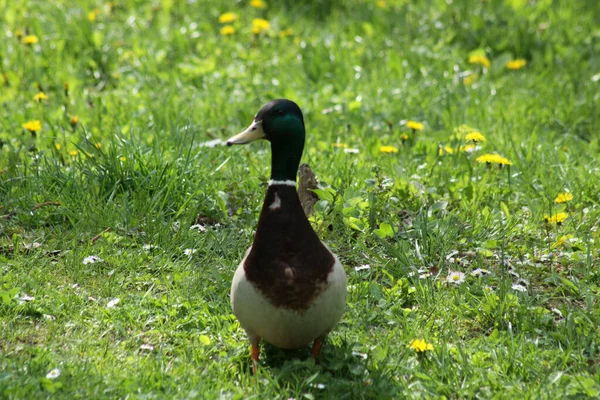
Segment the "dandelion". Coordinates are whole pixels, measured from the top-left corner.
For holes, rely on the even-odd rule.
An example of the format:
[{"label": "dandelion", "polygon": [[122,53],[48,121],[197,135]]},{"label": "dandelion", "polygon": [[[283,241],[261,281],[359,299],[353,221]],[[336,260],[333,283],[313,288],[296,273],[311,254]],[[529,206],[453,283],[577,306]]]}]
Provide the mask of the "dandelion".
[{"label": "dandelion", "polygon": [[487,141],[486,140],[485,138],[480,132],[476,131],[474,131],[469,133],[465,136],[465,140],[468,141],[473,141],[474,143]]},{"label": "dandelion", "polygon": [[380,152],[385,153],[396,153],[398,152],[398,148],[393,146],[387,145],[385,146],[381,146],[379,149]]},{"label": "dandelion", "polygon": [[58,368],[54,368],[47,373],[46,376],[47,379],[55,379],[61,376],[61,370]]},{"label": "dandelion", "polygon": [[424,125],[422,123],[414,121],[410,121],[410,120],[406,122],[405,126],[408,128],[413,130],[414,131],[421,131],[424,129]]},{"label": "dandelion", "polygon": [[235,28],[231,25],[224,25],[220,30],[220,34],[224,36],[233,35],[231,34],[235,33]]},{"label": "dandelion", "polygon": [[471,55],[467,61],[471,64],[476,64],[484,66],[485,68],[489,68],[491,64],[490,60],[484,55]]},{"label": "dandelion", "polygon": [[417,352],[420,352],[433,351],[434,348],[432,344],[426,342],[425,340],[421,339],[414,339],[409,345],[409,347]]},{"label": "dandelion", "polygon": [[259,34],[269,29],[270,28],[270,24],[267,20],[259,18],[257,18],[252,21],[252,32],[255,34]]},{"label": "dandelion", "polygon": [[124,156],[120,156],[119,159],[121,162],[124,162],[128,159]]},{"label": "dandelion", "polygon": [[470,86],[471,85],[475,82],[477,78],[477,74],[469,74],[468,76],[464,77],[463,81],[464,85]]},{"label": "dandelion", "polygon": [[291,28],[287,28],[279,33],[279,37],[284,38],[282,37],[287,37],[293,35],[293,30]]},{"label": "dandelion", "polygon": [[406,133],[402,133],[400,137],[400,138],[403,143],[407,141],[409,138],[409,137]]},{"label": "dandelion", "polygon": [[88,13],[88,20],[92,22],[94,22],[99,14],[100,14],[101,10],[99,9],[94,9]]},{"label": "dandelion", "polygon": [[56,150],[60,151],[62,146],[60,145],[62,144],[56,143],[55,146]]},{"label": "dandelion", "polygon": [[476,160],[477,162],[482,163],[486,163],[490,164],[495,163],[501,165],[512,165],[512,162],[506,158],[496,154],[486,154],[479,156]]},{"label": "dandelion", "polygon": [[463,272],[457,271],[450,271],[446,279],[447,282],[450,283],[456,284],[460,284],[465,281],[465,275]]},{"label": "dandelion", "polygon": [[38,102],[41,102],[43,100],[47,100],[48,98],[48,96],[43,92],[39,92],[34,96],[34,100]]},{"label": "dandelion", "polygon": [[481,146],[477,146],[473,144],[469,144],[469,145],[462,146],[461,145],[460,150],[468,153],[472,153],[477,151],[481,149]]},{"label": "dandelion", "polygon": [[567,192],[563,193],[561,193],[557,195],[557,196],[554,200],[554,202],[559,203],[565,203],[573,199],[573,195],[571,193]]},{"label": "dandelion", "polygon": [[42,126],[41,121],[37,120],[32,120],[22,124],[22,127],[27,130],[31,133],[35,135],[35,133],[39,132],[42,128]]},{"label": "dandelion", "polygon": [[75,115],[76,116],[71,116],[69,119],[69,123],[73,129],[78,125],[80,120],[79,116]]},{"label": "dandelion", "polygon": [[189,248],[184,250],[184,254],[188,256],[192,256],[196,251],[197,253],[197,249],[191,249]]},{"label": "dandelion", "polygon": [[510,287],[514,290],[521,292],[526,292],[527,290],[528,289],[524,286],[520,284],[514,284]]},{"label": "dandelion", "polygon": [[386,1],[384,0],[377,0],[376,2],[376,6],[379,8],[385,8],[386,6]]},{"label": "dandelion", "polygon": [[106,308],[113,308],[117,306],[120,302],[120,298],[114,298],[107,303]]},{"label": "dandelion", "polygon": [[76,157],[78,154],[79,153],[78,150],[72,150],[68,151],[68,154],[73,157]]},{"label": "dandelion", "polygon": [[525,59],[514,59],[516,60],[512,60],[506,63],[506,67],[511,70],[518,70],[524,67],[527,63]]},{"label": "dandelion", "polygon": [[35,35],[27,35],[22,38],[22,43],[27,45],[31,45],[35,44],[39,42],[39,38]]},{"label": "dandelion", "polygon": [[92,255],[85,258],[84,258],[82,262],[84,265],[91,264],[104,261],[100,258],[100,257]]},{"label": "dandelion", "polygon": [[267,8],[267,4],[262,0],[251,0],[250,2],[250,6],[259,9],[263,9]]},{"label": "dandelion", "polygon": [[545,215],[544,217],[544,221],[552,225],[559,225],[563,222],[568,218],[568,214],[565,212],[560,212],[551,216]]},{"label": "dandelion", "polygon": [[220,15],[218,21],[223,24],[229,24],[239,19],[239,17],[236,13],[230,12],[225,13]]}]

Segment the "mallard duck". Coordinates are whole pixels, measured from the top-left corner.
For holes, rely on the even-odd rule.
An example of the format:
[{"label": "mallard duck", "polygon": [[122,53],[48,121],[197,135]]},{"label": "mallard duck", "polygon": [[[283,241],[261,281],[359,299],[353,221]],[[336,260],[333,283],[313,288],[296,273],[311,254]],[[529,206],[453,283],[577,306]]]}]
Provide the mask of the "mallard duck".
[{"label": "mallard duck", "polygon": [[300,348],[312,344],[312,355],[316,358],[319,354],[323,340],[339,321],[345,309],[346,289],[346,275],[343,267],[337,258],[319,238],[311,226],[302,208],[296,188],[296,177],[305,142],[305,127],[302,112],[295,102],[285,99],[277,99],[265,104],[256,115],[250,127],[227,141],[227,145],[246,144],[259,139],[266,139],[271,143],[271,174],[252,246],[248,249],[233,278],[230,298],[233,311],[250,339],[252,364],[255,373],[260,354],[259,343],[261,338],[279,348],[288,349]]}]

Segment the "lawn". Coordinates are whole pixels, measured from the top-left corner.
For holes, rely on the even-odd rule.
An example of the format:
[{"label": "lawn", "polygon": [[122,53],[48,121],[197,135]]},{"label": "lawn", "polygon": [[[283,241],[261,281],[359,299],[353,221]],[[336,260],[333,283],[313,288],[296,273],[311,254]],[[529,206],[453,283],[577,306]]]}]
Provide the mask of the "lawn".
[{"label": "lawn", "polygon": [[[0,267],[0,398],[260,399],[461,398],[600,398],[600,28],[600,2],[581,0],[410,1],[406,0],[214,1],[14,1],[0,0]],[[228,305],[232,274],[252,241],[269,174],[270,150],[267,141],[228,149],[222,141],[245,128],[265,101],[283,97],[297,101],[304,113],[308,137],[302,162],[309,163],[320,182],[312,226],[345,265],[348,278],[347,312],[330,335],[317,362],[310,357],[310,348],[287,352],[265,345],[257,376],[252,376],[248,340]]]}]

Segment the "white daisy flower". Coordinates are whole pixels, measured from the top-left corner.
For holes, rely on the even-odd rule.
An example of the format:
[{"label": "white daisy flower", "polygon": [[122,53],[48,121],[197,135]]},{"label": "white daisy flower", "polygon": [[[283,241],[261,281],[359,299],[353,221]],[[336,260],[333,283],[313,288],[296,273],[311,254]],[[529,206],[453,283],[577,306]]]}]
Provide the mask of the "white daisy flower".
[{"label": "white daisy flower", "polygon": [[490,271],[486,269],[481,268],[477,268],[471,272],[471,275],[474,276],[481,277],[479,276],[490,274]]},{"label": "white daisy flower", "polygon": [[152,351],[154,350],[154,346],[147,344],[142,344],[140,347],[141,350],[145,350]]},{"label": "white daisy flower", "polygon": [[190,225],[190,230],[194,230],[195,229],[199,231],[197,232],[202,232],[206,231],[206,227],[200,224],[196,224],[191,226]]},{"label": "white daisy flower", "polygon": [[51,379],[55,379],[61,376],[61,371],[59,368],[55,368],[53,369],[47,373],[46,378]]},{"label": "white daisy flower", "polygon": [[85,258],[84,258],[82,262],[84,265],[91,264],[104,261],[100,258],[100,257],[92,255]]},{"label": "white daisy flower", "polygon": [[192,256],[196,251],[197,253],[197,249],[191,249],[189,248],[184,250],[184,254],[188,256]]},{"label": "white daisy flower", "polygon": [[355,148],[346,148],[343,150],[345,153],[352,154],[357,154],[359,153],[359,149]]},{"label": "white daisy flower", "polygon": [[514,290],[521,292],[526,292],[527,290],[528,289],[524,286],[520,284],[514,284],[510,287]]},{"label": "white daisy flower", "polygon": [[114,298],[108,302],[106,307],[109,308],[113,308],[119,304],[120,302],[120,298]]},{"label": "white daisy flower", "polygon": [[450,283],[456,284],[460,284],[465,281],[465,275],[463,272],[457,271],[450,271],[446,279],[447,282]]},{"label": "white daisy flower", "polygon": [[355,267],[355,271],[369,270],[372,267],[368,264],[363,264],[365,265],[362,265]]}]

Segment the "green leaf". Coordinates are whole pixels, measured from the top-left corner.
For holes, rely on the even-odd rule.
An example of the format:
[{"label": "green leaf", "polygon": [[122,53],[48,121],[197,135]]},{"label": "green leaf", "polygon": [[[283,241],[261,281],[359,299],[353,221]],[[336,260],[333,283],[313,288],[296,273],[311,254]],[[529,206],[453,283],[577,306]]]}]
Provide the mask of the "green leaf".
[{"label": "green leaf", "polygon": [[378,235],[381,238],[391,237],[395,234],[391,225],[387,223],[381,223],[379,228],[374,230],[374,233]]},{"label": "green leaf", "polygon": [[211,339],[206,335],[200,335],[199,338],[200,342],[204,345],[210,345],[211,341]]}]

